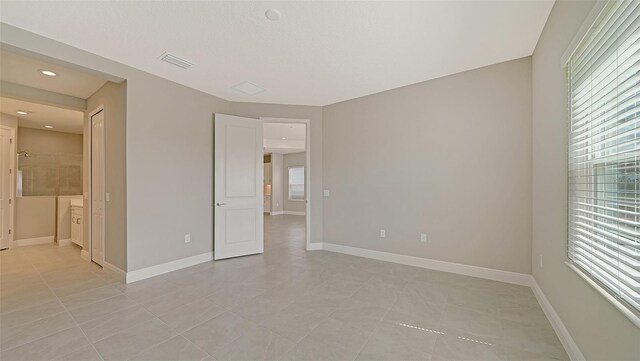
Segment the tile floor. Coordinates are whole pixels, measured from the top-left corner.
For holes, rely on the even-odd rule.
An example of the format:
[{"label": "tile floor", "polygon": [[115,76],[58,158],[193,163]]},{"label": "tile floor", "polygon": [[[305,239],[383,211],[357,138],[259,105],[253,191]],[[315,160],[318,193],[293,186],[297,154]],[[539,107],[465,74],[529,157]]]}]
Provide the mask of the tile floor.
[{"label": "tile floor", "polygon": [[0,252],[0,356],[2,360],[395,360],[568,360],[567,356],[529,288],[322,251],[304,252],[304,218],[299,216],[276,216],[265,218],[266,245],[264,254],[203,264],[128,285],[121,284],[97,267],[82,261],[76,247],[33,246]]}]

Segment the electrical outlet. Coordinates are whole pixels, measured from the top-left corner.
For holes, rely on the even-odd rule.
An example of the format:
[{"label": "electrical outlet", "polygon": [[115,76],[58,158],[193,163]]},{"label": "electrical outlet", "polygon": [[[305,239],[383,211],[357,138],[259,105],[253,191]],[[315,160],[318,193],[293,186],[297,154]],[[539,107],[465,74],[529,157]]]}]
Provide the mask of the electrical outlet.
[{"label": "electrical outlet", "polygon": [[539,267],[542,268],[543,268],[543,257],[541,253],[539,256]]},{"label": "electrical outlet", "polygon": [[185,234],[184,238],[184,242],[186,243],[190,243],[191,239],[191,238],[190,234]]},{"label": "electrical outlet", "polygon": [[386,236],[386,232],[383,228],[383,230],[380,230],[380,238],[385,238]]},{"label": "electrical outlet", "polygon": [[420,236],[420,241],[424,243],[428,242],[427,241],[427,235],[425,233],[421,233]]},{"label": "electrical outlet", "polygon": [[330,190],[326,189],[324,189],[323,192],[323,196],[325,197],[329,197],[330,195]]}]

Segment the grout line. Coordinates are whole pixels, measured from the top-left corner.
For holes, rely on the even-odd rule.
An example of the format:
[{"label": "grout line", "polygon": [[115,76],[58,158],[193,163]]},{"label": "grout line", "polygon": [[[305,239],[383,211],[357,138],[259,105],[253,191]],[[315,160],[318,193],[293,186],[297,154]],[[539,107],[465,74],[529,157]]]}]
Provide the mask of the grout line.
[{"label": "grout line", "polygon": [[[175,337],[181,337],[191,344],[206,355],[213,357],[213,355],[212,355],[201,348],[196,344],[182,335],[185,332],[189,331],[187,330],[182,333],[178,332],[176,329],[169,325],[159,318],[157,319],[178,334],[162,342],[165,342]],[[144,350],[151,349],[149,348],[148,348]],[[136,356],[140,354],[141,352],[136,355]],[[217,317],[216,315],[214,318]],[[152,346],[153,347],[157,345]]]},{"label": "grout line", "polygon": [[[104,361],[104,359],[102,356],[91,342],[84,331],[80,326],[80,325],[77,321],[71,314],[60,298],[53,290],[49,284],[38,269],[36,268],[38,274],[44,283],[60,303],[66,312],[76,325],[77,328],[81,331],[85,338],[88,344],[93,348],[96,353],[100,358],[100,359]],[[79,348],[72,351],[67,354],[63,355],[64,356],[68,355],[82,348],[83,347],[79,347]],[[35,264],[29,259],[29,260],[35,268]]]}]

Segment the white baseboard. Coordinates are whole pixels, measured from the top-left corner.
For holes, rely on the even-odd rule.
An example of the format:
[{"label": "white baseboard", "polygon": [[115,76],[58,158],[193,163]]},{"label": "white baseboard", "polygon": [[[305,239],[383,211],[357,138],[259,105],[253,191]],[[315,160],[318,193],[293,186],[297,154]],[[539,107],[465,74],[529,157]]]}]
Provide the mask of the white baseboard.
[{"label": "white baseboard", "polygon": [[121,282],[125,282],[126,283],[127,276],[127,272],[126,272],[118,267],[105,261],[103,265],[103,270],[112,274],[116,276]]},{"label": "white baseboard", "polygon": [[282,215],[284,214],[284,211],[277,211],[275,212],[270,212],[270,214],[271,216]]},{"label": "white baseboard", "polygon": [[213,260],[213,251],[169,262],[132,271],[126,273],[126,284],[149,278],[195,265]]},{"label": "white baseboard", "polygon": [[323,243],[309,243],[307,248],[307,252],[308,251],[322,250],[323,248]]},{"label": "white baseboard", "polygon": [[27,246],[38,245],[43,244],[54,243],[54,236],[47,236],[43,237],[39,237],[26,239],[14,240],[13,246],[17,247]]},{"label": "white baseboard", "polygon": [[327,243],[310,243],[308,250],[322,249],[328,251],[413,266],[498,281],[531,287],[539,303],[571,360],[576,361],[585,361],[584,356],[559,317],[535,280],[532,275],[460,264],[410,256]]},{"label": "white baseboard", "polygon": [[70,245],[72,242],[70,238],[66,239],[59,240],[57,241],[57,245],[60,247]]},{"label": "white baseboard", "polygon": [[441,271],[481,278],[514,284],[527,286],[531,286],[531,275],[481,267],[441,261],[430,259],[398,254],[359,248],[328,243],[322,243],[323,250],[390,262]]},{"label": "white baseboard", "polygon": [[89,253],[85,250],[83,250],[85,249],[81,250],[81,254],[80,254],[82,259],[86,261],[90,261],[90,257]]},{"label": "white baseboard", "polygon": [[283,213],[281,214],[288,215],[294,215],[305,216],[306,214],[306,212],[287,211],[283,211]]},{"label": "white baseboard", "polygon": [[532,275],[531,278],[531,287],[543,311],[547,317],[569,357],[573,361],[582,361],[586,359],[573,339],[567,329],[549,301],[544,294]]}]

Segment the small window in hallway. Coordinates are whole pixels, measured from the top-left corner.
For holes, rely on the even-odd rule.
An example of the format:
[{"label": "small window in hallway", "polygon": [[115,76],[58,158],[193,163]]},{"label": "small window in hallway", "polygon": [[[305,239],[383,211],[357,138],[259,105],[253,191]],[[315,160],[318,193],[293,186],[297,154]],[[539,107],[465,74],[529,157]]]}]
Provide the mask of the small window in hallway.
[{"label": "small window in hallway", "polygon": [[296,166],[294,167],[289,167],[289,182],[288,186],[289,192],[289,200],[294,201],[305,201],[305,175],[304,166]]}]

